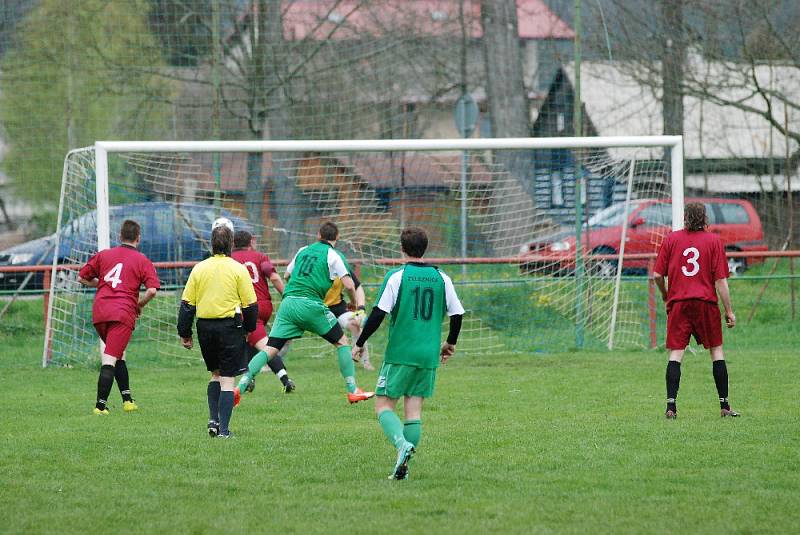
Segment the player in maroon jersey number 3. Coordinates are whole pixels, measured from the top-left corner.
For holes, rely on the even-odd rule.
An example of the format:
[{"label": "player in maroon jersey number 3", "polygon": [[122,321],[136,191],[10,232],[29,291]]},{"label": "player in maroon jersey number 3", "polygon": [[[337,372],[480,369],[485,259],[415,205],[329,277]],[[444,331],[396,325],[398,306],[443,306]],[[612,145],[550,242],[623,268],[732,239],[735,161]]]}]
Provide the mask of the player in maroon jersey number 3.
[{"label": "player in maroon jersey number 3", "polygon": [[[667,331],[666,346],[669,351],[669,359],[666,370],[667,406],[665,414],[667,419],[675,419],[677,415],[676,399],[679,388],[682,360],[691,336],[710,351],[713,375],[719,397],[721,416],[740,416],[730,408],[728,400],[728,375],[722,347],[722,334],[720,313],[717,296],[722,300],[727,328],[734,328],[736,320],[732,309],[727,279],[729,272],[724,246],[719,236],[706,230],[707,218],[704,203],[690,203],[685,206],[684,229],[672,232],[666,237],[659,250],[653,275],[667,308]],[[665,286],[665,276],[669,282]]]},{"label": "player in maroon jersey number 3", "polygon": [[[125,350],[135,327],[135,323],[143,307],[155,296],[160,284],[153,264],[146,256],[137,250],[140,240],[141,230],[139,224],[131,220],[125,220],[121,227],[119,239],[122,245],[98,252],[79,271],[79,282],[85,286],[97,288],[92,311],[92,321],[102,342],[101,368],[97,388],[97,399],[94,414],[108,415],[107,401],[115,378],[123,400],[123,410],[127,412],[138,410],[130,392],[128,371],[125,360]],[[142,285],[147,289],[140,299],[139,292]]]}]

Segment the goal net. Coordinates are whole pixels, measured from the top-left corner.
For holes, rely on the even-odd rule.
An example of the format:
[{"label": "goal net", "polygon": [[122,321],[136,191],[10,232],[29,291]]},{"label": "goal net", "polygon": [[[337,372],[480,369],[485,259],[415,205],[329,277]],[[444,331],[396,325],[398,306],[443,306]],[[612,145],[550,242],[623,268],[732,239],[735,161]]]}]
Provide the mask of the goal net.
[{"label": "goal net", "polygon": [[[359,274],[371,306],[386,270],[403,261],[398,237],[405,226],[422,226],[430,236],[427,257],[452,277],[467,311],[458,350],[467,354],[488,354],[498,351],[551,352],[581,347],[644,346],[650,343],[652,313],[646,269],[661,239],[683,215],[682,141],[680,136],[614,138],[528,138],[524,139],[192,142],[105,142],[70,152],[65,159],[43,360],[43,364],[78,365],[97,361],[100,347],[90,319],[94,293],[77,283],[77,271],[97,250],[115,245],[122,220],[135,219],[142,227],[141,251],[156,263],[163,290],[141,314],[129,349],[139,362],[199,362],[199,353],[182,350],[175,331],[176,306],[192,265],[209,255],[210,223],[220,215],[256,235],[258,247],[282,267],[300,247],[314,241],[321,221],[333,220],[341,230],[338,246]],[[306,336],[292,350],[300,354],[319,353],[325,342]],[[385,334],[378,332],[371,341],[373,355],[380,356]]]}]

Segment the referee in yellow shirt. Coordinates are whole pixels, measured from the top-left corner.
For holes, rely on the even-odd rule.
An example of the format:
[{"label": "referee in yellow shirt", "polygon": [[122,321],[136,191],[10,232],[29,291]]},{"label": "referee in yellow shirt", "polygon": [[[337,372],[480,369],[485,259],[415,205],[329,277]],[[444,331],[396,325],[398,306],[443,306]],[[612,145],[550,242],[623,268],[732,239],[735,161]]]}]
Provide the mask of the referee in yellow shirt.
[{"label": "referee in yellow shirt", "polygon": [[195,265],[191,272],[183,293],[178,316],[178,333],[187,349],[192,349],[192,325],[196,315],[198,339],[202,355],[211,376],[207,391],[209,411],[208,432],[211,437],[227,438],[231,436],[229,425],[234,405],[234,378],[245,370],[244,354],[246,333],[255,330],[258,313],[257,299],[249,273],[246,267],[230,257],[233,241],[233,224],[227,218],[219,218],[212,226],[211,243],[213,256]]}]

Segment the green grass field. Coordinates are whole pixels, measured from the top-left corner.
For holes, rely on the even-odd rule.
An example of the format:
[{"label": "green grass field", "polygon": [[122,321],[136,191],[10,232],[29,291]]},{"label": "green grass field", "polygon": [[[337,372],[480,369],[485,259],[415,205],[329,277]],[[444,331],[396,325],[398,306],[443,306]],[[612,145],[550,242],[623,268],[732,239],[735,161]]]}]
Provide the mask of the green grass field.
[{"label": "green grass field", "polygon": [[[137,355],[130,355],[132,388],[142,410],[124,415],[115,387],[110,418],[91,415],[97,378],[95,369],[40,369],[41,337],[39,329],[0,328],[0,387],[4,428],[0,440],[0,506],[3,532],[183,532],[472,533],[495,532],[711,533],[794,532],[800,524],[800,419],[796,399],[800,362],[794,349],[728,348],[732,403],[743,417],[721,420],[707,355],[686,356],[676,421],[663,420],[665,354],[655,351],[557,353],[532,355],[508,353],[456,358],[440,372],[436,395],[425,408],[421,447],[411,466],[410,481],[387,481],[394,454],[375,421],[372,402],[348,406],[332,351],[319,355],[294,353],[287,364],[299,388],[295,395],[281,395],[276,379],[262,374],[256,389],[233,414],[234,440],[210,439],[206,434],[205,370],[200,365],[137,363]],[[16,317],[35,319],[40,302],[22,304]],[[359,371],[361,385],[374,385],[376,374]]]}]

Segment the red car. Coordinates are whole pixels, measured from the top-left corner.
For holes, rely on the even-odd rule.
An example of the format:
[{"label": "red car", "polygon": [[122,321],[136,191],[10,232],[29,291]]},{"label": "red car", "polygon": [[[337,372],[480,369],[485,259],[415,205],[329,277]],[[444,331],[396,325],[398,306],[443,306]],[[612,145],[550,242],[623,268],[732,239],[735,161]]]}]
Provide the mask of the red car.
[{"label": "red car", "polygon": [[[701,202],[705,204],[709,222],[708,231],[719,234],[727,251],[765,251],[769,248],[763,240],[763,232],[759,216],[747,200],[714,198],[688,198],[685,202]],[[671,231],[672,207],[670,199],[638,199],[630,201],[627,226],[625,254],[646,253],[655,253],[664,237]],[[523,273],[547,273],[566,274],[574,270],[575,246],[575,230],[570,230],[550,235],[522,246],[520,252],[523,258],[520,267]],[[584,254],[617,254],[620,249],[625,203],[617,203],[598,212],[588,220],[588,228],[584,227],[582,239]],[[600,276],[616,274],[617,261],[609,259],[598,259],[591,262],[591,269]],[[729,258],[728,262],[732,275],[742,273],[748,265],[762,262],[760,257],[748,258]],[[648,259],[625,259],[623,266],[626,271],[642,272],[647,270]]]}]

